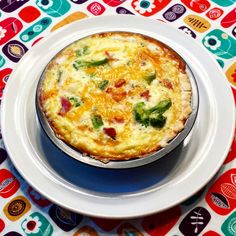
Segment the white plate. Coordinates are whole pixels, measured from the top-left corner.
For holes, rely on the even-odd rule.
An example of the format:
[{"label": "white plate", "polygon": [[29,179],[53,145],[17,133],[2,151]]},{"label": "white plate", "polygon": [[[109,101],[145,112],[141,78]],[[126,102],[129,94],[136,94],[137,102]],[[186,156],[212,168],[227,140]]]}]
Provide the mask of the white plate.
[{"label": "white plate", "polygon": [[[226,79],[220,68],[204,48],[199,45],[188,36],[166,24],[153,20],[138,17],[121,15],[123,16],[108,16],[92,18],[76,22],[55,32],[37,44],[33,49],[28,51],[11,75],[6,87],[2,107],[2,131],[5,144],[13,163],[25,179],[36,189],[55,203],[77,212],[98,217],[125,218],[141,216],[164,210],[188,198],[202,187],[210,180],[220,167],[226,156],[232,141],[235,123],[234,103],[230,88]],[[57,52],[70,43],[85,36],[102,31],[129,31],[145,34],[164,42],[180,54],[187,62],[195,75],[199,87],[200,103],[197,120],[192,131],[182,145],[168,156],[152,164],[128,170],[109,170],[88,166],[70,158],[58,150],[48,139],[41,129],[36,117],[35,102],[35,94],[37,82],[41,73],[48,62]]]}]

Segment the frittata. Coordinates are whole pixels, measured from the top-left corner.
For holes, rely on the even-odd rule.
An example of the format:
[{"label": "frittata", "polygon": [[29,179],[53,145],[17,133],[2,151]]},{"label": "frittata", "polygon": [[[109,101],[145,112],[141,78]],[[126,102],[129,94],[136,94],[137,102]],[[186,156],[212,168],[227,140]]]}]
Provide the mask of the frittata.
[{"label": "frittata", "polygon": [[39,91],[39,104],[57,137],[79,151],[103,162],[107,162],[111,160],[127,160],[135,158],[142,158],[164,147],[183,129],[188,118],[192,111],[191,104],[192,93],[191,84],[187,75],[185,62],[171,49],[164,44],[152,38],[137,33],[119,32],[108,32],[95,34],[76,41],[65,48],[51,60],[44,72]]}]

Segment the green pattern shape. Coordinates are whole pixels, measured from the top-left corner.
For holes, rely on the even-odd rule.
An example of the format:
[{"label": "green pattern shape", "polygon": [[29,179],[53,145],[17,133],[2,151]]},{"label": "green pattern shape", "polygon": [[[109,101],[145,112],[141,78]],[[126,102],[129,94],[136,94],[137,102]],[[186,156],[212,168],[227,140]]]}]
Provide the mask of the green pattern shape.
[{"label": "green pattern shape", "polygon": [[223,61],[219,59],[217,59],[218,64],[222,67],[220,68],[224,68],[224,61]]},{"label": "green pattern shape", "polygon": [[233,5],[235,2],[236,4],[236,0],[212,0],[210,1],[214,2],[220,6],[225,7]]},{"label": "green pattern shape", "polygon": [[[40,235],[47,236],[51,236],[53,233],[53,227],[49,222],[43,215],[38,212],[33,212],[35,213],[30,214],[30,216],[25,219],[22,223],[21,225],[22,229],[27,236],[42,236]],[[26,229],[25,230],[25,225],[30,224],[29,221],[35,221],[33,220],[37,220],[39,222],[37,226],[37,223],[32,232],[29,232],[32,230]],[[28,220],[28,223],[25,222],[27,222]],[[31,224],[32,226],[32,223]]]},{"label": "green pattern shape", "polygon": [[3,56],[0,55],[0,68],[3,67],[6,61],[3,57]]},{"label": "green pattern shape", "polygon": [[217,56],[221,58],[228,59],[230,59],[236,56],[236,40],[223,31],[219,29],[214,29],[205,36],[202,41],[203,45],[211,52]]},{"label": "green pattern shape", "polygon": [[221,227],[221,229],[225,236],[235,236],[236,234],[236,212],[235,212],[231,214],[224,222]]},{"label": "green pattern shape", "polygon": [[20,34],[20,38],[23,42],[27,42],[31,40],[37,36],[41,33],[52,23],[52,19],[49,17],[45,17],[41,19],[34,24],[32,25]]},{"label": "green pattern shape", "polygon": [[71,7],[70,3],[66,0],[36,0],[36,5],[44,12],[49,15],[53,17],[60,17],[62,16],[69,11]]}]

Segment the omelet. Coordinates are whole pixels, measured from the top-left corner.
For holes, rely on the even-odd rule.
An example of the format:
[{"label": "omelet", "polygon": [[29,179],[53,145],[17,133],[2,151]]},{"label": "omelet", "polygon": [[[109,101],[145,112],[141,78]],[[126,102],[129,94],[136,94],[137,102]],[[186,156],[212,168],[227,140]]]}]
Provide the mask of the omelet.
[{"label": "omelet", "polygon": [[39,106],[57,137],[80,152],[103,162],[142,158],[166,146],[184,127],[186,122],[192,111],[191,103],[192,95],[191,83],[186,72],[186,64],[174,51],[164,44],[152,38],[137,33],[119,32],[97,33],[72,43],[57,54],[47,66],[40,81],[39,98]]}]

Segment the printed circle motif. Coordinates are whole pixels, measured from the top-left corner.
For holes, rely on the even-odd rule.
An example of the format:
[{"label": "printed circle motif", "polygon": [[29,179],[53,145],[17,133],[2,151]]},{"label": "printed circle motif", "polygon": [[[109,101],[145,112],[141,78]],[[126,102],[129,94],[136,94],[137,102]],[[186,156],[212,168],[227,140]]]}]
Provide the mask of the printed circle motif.
[{"label": "printed circle motif", "polygon": [[221,35],[223,39],[228,39],[228,35],[225,33],[224,33]]},{"label": "printed circle motif", "polygon": [[214,38],[210,38],[208,41],[208,43],[212,46],[216,45],[217,42]]},{"label": "printed circle motif", "polygon": [[168,20],[175,20],[177,17],[175,13],[173,12],[166,12],[164,15],[164,17]]},{"label": "printed circle motif", "polygon": [[150,2],[145,0],[144,0],[140,2],[140,7],[145,8],[145,9],[149,7],[150,6]]},{"label": "printed circle motif", "polygon": [[44,7],[48,7],[46,6],[49,5],[50,1],[49,3],[49,0],[42,0],[41,3]]},{"label": "printed circle motif", "polygon": [[174,7],[173,5],[172,11],[177,14],[181,14],[184,13],[185,9],[182,5],[175,5]]},{"label": "printed circle motif", "polygon": [[27,34],[23,34],[25,35],[22,35],[21,39],[24,41],[26,41],[30,38],[29,37]]},{"label": "printed circle motif", "polygon": [[40,25],[35,25],[33,28],[34,33],[35,32],[39,32],[42,31],[43,27]]},{"label": "printed circle motif", "polygon": [[34,221],[29,221],[26,225],[28,230],[29,229],[31,231],[35,228],[36,224],[36,222]]},{"label": "printed circle motif", "polygon": [[199,7],[202,11],[203,12],[207,10],[207,6],[204,4],[200,4]]},{"label": "printed circle motif", "polygon": [[13,201],[9,204],[8,209],[9,214],[13,216],[17,216],[23,213],[24,209],[25,211],[26,203],[22,200],[15,200]]}]

